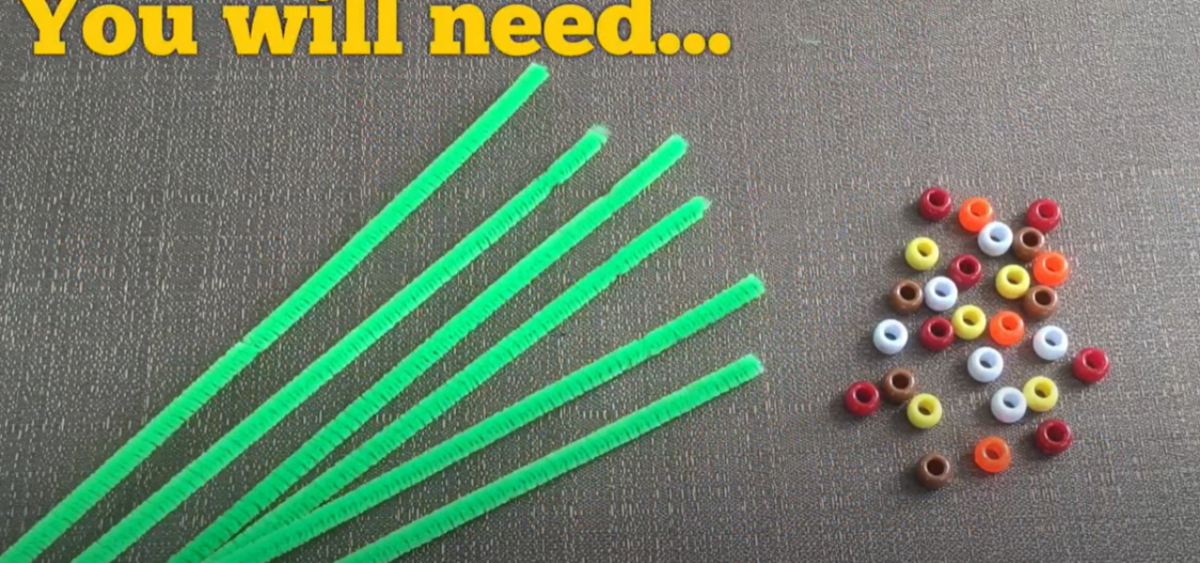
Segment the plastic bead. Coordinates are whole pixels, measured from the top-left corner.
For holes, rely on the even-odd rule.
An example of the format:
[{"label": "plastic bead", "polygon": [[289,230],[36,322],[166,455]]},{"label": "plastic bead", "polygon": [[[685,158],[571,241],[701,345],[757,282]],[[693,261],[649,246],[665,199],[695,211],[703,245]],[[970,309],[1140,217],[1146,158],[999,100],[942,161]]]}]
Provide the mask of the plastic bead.
[{"label": "plastic bead", "polygon": [[956,309],[952,317],[952,323],[955,335],[959,338],[965,340],[973,340],[982,335],[986,328],[987,324],[987,319],[982,309],[973,305],[965,305]]},{"label": "plastic bead", "polygon": [[980,383],[989,383],[996,380],[1002,373],[1004,366],[1004,360],[1000,353],[995,349],[988,347],[981,347],[973,352],[968,359],[968,373],[974,380]]},{"label": "plastic bead", "polygon": [[994,394],[991,401],[991,409],[995,418],[1001,422],[1011,424],[1018,422],[1024,417],[1027,409],[1027,402],[1022,392],[1014,387],[1003,387]]},{"label": "plastic bead", "polygon": [[1050,199],[1039,199],[1031,204],[1027,212],[1026,221],[1028,225],[1037,229],[1043,233],[1050,233],[1060,224],[1062,219],[1061,210],[1057,203]]},{"label": "plastic bead", "polygon": [[1068,338],[1065,332],[1061,328],[1051,325],[1043,327],[1036,332],[1033,338],[1033,345],[1035,353],[1044,360],[1049,361],[1056,361],[1062,358],[1066,353],[1068,349]]},{"label": "plastic bead", "polygon": [[881,390],[884,398],[892,403],[899,404],[909,400],[916,395],[917,385],[917,381],[912,370],[905,368],[895,368],[885,373],[881,383]]},{"label": "plastic bead", "polygon": [[951,322],[941,317],[931,317],[922,324],[918,337],[922,346],[928,350],[935,352],[944,350],[954,343],[955,337],[955,332]]},{"label": "plastic bead", "polygon": [[1110,363],[1106,353],[1102,350],[1097,348],[1088,348],[1081,351],[1075,358],[1073,362],[1073,373],[1076,378],[1084,383],[1093,384],[1099,382],[1108,375],[1110,368]]},{"label": "plastic bead", "polygon": [[885,355],[894,355],[900,352],[904,348],[907,343],[908,337],[908,332],[906,327],[898,321],[892,319],[888,319],[878,324],[873,335],[873,341],[876,348]]},{"label": "plastic bead", "polygon": [[1007,299],[1014,300],[1022,298],[1029,290],[1031,283],[1029,274],[1023,267],[1016,265],[1009,265],[1001,269],[998,273],[996,279],[996,288],[998,293],[1003,297]]},{"label": "plastic bead", "polygon": [[1012,254],[1020,261],[1024,263],[1030,262],[1035,258],[1038,253],[1042,251],[1045,244],[1045,237],[1042,232],[1032,227],[1025,227],[1020,229],[1015,233],[1011,249]]},{"label": "plastic bead", "polygon": [[901,314],[910,314],[919,310],[923,302],[923,291],[921,285],[914,281],[910,280],[903,280],[894,286],[889,296],[889,301],[892,309]]},{"label": "plastic bead", "polygon": [[1060,305],[1057,293],[1052,288],[1039,285],[1030,289],[1025,296],[1023,302],[1023,308],[1027,316],[1034,321],[1042,321],[1047,319],[1054,315],[1058,310]]},{"label": "plastic bead", "polygon": [[918,271],[926,271],[932,269],[937,263],[939,256],[939,250],[937,245],[933,240],[926,237],[921,237],[911,240],[906,249],[905,256],[907,262],[909,266]]},{"label": "plastic bead", "polygon": [[1027,381],[1023,388],[1023,394],[1029,409],[1036,412],[1045,412],[1051,410],[1057,403],[1059,396],[1059,391],[1057,386],[1053,381],[1046,377],[1042,376],[1036,376]]},{"label": "plastic bead", "polygon": [[978,243],[981,251],[989,256],[998,257],[1008,252],[1013,243],[1014,237],[1012,230],[1005,223],[995,222],[991,222],[984,227],[980,232],[978,238]]},{"label": "plastic bead", "polygon": [[1016,313],[1009,311],[1001,311],[992,318],[989,324],[989,332],[990,336],[995,343],[1001,346],[1006,347],[1014,345],[1018,343],[1023,339],[1025,332],[1025,324],[1023,319]]},{"label": "plastic bead", "polygon": [[874,385],[868,382],[855,382],[846,392],[844,398],[846,408],[850,413],[860,417],[866,417],[873,413],[879,408],[881,401],[880,392]]},{"label": "plastic bead", "polygon": [[918,205],[921,216],[927,220],[935,222],[944,219],[950,215],[952,211],[952,199],[950,193],[943,188],[934,186],[929,188],[922,193]]},{"label": "plastic bead", "polygon": [[971,233],[979,233],[987,224],[992,222],[994,218],[994,211],[990,203],[984,198],[977,197],[966,200],[960,209],[959,218],[960,225],[967,231]]},{"label": "plastic bead", "polygon": [[1035,257],[1033,263],[1033,275],[1039,284],[1052,287],[1057,287],[1066,281],[1070,273],[1069,263],[1062,255],[1056,252],[1042,252]]},{"label": "plastic bead", "polygon": [[1038,449],[1048,456],[1056,456],[1066,451],[1072,445],[1073,437],[1070,427],[1062,419],[1048,419],[1040,424],[1035,432],[1035,442]]},{"label": "plastic bead", "polygon": [[978,443],[975,449],[974,458],[977,466],[985,472],[993,474],[1003,472],[1011,466],[1011,449],[1002,438],[993,436],[985,438]]},{"label": "plastic bead", "polygon": [[951,481],[953,477],[953,470],[951,464],[943,455],[932,453],[921,458],[917,467],[917,479],[927,490],[936,490],[941,488]]},{"label": "plastic bead", "polygon": [[949,278],[940,276],[932,279],[926,284],[924,292],[925,296],[926,304],[930,309],[936,312],[943,312],[953,308],[957,301],[958,295],[958,288]]},{"label": "plastic bead", "polygon": [[914,427],[921,429],[929,429],[938,424],[942,420],[943,410],[940,401],[932,394],[925,393],[915,396],[909,403],[907,409],[907,415],[910,422]]},{"label": "plastic bead", "polygon": [[960,255],[953,260],[949,265],[948,270],[948,276],[956,285],[961,293],[973,287],[981,281],[983,277],[983,269],[982,265],[976,257],[969,255]]}]

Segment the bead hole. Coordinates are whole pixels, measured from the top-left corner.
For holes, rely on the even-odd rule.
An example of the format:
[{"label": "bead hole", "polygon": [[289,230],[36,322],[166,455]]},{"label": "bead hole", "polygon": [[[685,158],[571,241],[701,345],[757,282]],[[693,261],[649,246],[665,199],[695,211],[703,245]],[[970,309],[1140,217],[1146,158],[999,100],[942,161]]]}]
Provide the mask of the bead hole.
[{"label": "bead hole", "polygon": [[898,339],[898,335],[894,330],[890,330],[886,332],[885,333],[885,337],[886,339],[894,341]]},{"label": "bead hole", "polygon": [[935,191],[930,193],[929,199],[930,203],[937,207],[943,207],[948,204],[948,199],[946,195],[941,192]]},{"label": "bead hole", "polygon": [[926,464],[926,470],[930,475],[937,476],[943,475],[946,471],[946,465],[945,461],[939,458],[930,459]]},{"label": "bead hole", "polygon": [[901,286],[899,293],[902,298],[908,301],[913,301],[917,299],[917,288],[911,285],[906,284],[906,285]]},{"label": "bead hole", "polygon": [[964,323],[969,326],[974,326],[978,323],[978,319],[975,316],[972,315],[968,316],[964,316]]},{"label": "bead hole", "polygon": [[998,243],[1003,241],[1004,239],[1002,235],[999,231],[991,231],[990,238],[991,240]]},{"label": "bead hole", "polygon": [[949,332],[946,326],[939,323],[931,326],[931,333],[938,337],[943,337],[948,336]]},{"label": "bead hole", "polygon": [[1059,346],[1059,340],[1056,335],[1048,335],[1045,339],[1046,343],[1050,345],[1055,347]]},{"label": "bead hole", "polygon": [[977,272],[978,266],[976,262],[970,261],[962,261],[959,266],[960,271],[968,275],[972,275]]},{"label": "bead hole", "polygon": [[893,377],[892,382],[893,387],[900,390],[907,389],[911,384],[911,379],[906,375],[902,374],[898,374]]},{"label": "bead hole", "polygon": [[1051,295],[1048,291],[1039,291],[1035,293],[1034,298],[1035,302],[1041,305],[1045,306],[1049,306],[1053,302]]},{"label": "bead hole", "polygon": [[976,217],[984,217],[987,213],[988,207],[986,203],[977,201],[972,203],[968,206],[968,210],[970,214]]},{"label": "bead hole", "polygon": [[921,414],[927,416],[932,413],[932,409],[927,406],[928,405],[924,404],[919,405],[918,409]]},{"label": "bead hole", "polygon": [[1040,246],[1044,243],[1041,237],[1037,232],[1028,231],[1022,235],[1022,241],[1026,246],[1035,248]]},{"label": "bead hole", "polygon": [[872,397],[870,392],[865,388],[860,388],[855,391],[854,397],[860,402],[865,403],[870,402]]},{"label": "bead hole", "polygon": [[1019,329],[1019,324],[1016,318],[1009,316],[1005,316],[1001,321],[1001,325],[1004,329],[1012,331]]},{"label": "bead hole", "polygon": [[1095,369],[1100,368],[1099,363],[1094,354],[1088,354],[1084,356],[1083,362],[1086,366],[1090,368]]},{"label": "bead hole", "polygon": [[1010,392],[1003,398],[1003,403],[1006,407],[1011,408],[1016,408],[1020,401],[1022,397],[1019,392]]},{"label": "bead hole", "polygon": [[1001,455],[997,448],[993,446],[989,446],[985,448],[984,453],[985,457],[995,460],[995,459],[999,459]]},{"label": "bead hole", "polygon": [[1044,383],[1039,385],[1035,386],[1035,393],[1038,397],[1045,398],[1050,395],[1050,386]]},{"label": "bead hole", "polygon": [[923,242],[918,244],[918,251],[921,256],[928,256],[932,253],[933,249],[931,244],[927,242]]},{"label": "bead hole", "polygon": [[1039,205],[1037,209],[1037,213],[1043,218],[1050,218],[1054,216],[1054,208],[1053,204],[1047,202]]},{"label": "bead hole", "polygon": [[1011,284],[1017,284],[1021,283],[1022,279],[1021,275],[1015,272],[1010,272],[1007,276],[1007,281]]},{"label": "bead hole", "polygon": [[1045,261],[1045,265],[1048,270],[1055,273],[1061,273],[1065,268],[1065,261],[1063,258],[1056,256],[1051,256]]},{"label": "bead hole", "polygon": [[984,358],[980,360],[980,365],[985,368],[989,369],[993,367],[993,363],[988,358]]},{"label": "bead hole", "polygon": [[1046,436],[1053,442],[1061,442],[1065,439],[1066,435],[1065,431],[1061,426],[1056,424],[1048,427],[1046,431]]}]

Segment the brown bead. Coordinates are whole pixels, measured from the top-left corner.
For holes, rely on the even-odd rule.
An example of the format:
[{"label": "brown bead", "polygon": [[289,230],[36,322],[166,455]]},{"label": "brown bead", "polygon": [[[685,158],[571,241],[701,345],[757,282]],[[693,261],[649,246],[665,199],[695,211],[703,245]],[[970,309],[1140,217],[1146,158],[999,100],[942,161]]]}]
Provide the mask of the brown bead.
[{"label": "brown bead", "polygon": [[880,388],[883,395],[889,402],[899,404],[909,400],[917,394],[917,382],[912,370],[905,368],[896,368],[887,372],[883,377]]},{"label": "brown bead", "polygon": [[1042,251],[1046,241],[1044,234],[1040,231],[1032,227],[1025,227],[1020,229],[1015,233],[1011,249],[1012,254],[1021,262],[1031,262],[1038,253]]},{"label": "brown bead", "polygon": [[918,463],[917,472],[917,480],[927,489],[932,490],[936,490],[941,488],[951,481],[953,477],[953,469],[950,463],[944,456],[934,453],[925,455]]},{"label": "brown bead", "polygon": [[1031,320],[1038,321],[1044,320],[1052,316],[1056,313],[1060,306],[1057,294],[1054,289],[1046,286],[1039,285],[1031,288],[1026,294],[1023,301],[1023,307],[1027,315]]},{"label": "brown bead", "polygon": [[891,306],[897,313],[906,314],[913,313],[919,310],[923,303],[923,290],[920,284],[911,280],[903,280],[894,287],[889,297]]}]

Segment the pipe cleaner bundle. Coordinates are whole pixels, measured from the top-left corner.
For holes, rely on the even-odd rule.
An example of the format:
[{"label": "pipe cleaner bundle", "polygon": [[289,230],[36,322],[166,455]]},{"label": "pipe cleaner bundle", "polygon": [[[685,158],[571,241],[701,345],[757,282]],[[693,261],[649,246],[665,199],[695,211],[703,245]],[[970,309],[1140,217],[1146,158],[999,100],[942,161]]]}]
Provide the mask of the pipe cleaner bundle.
[{"label": "pipe cleaner bundle", "polygon": [[[437,363],[457,349],[457,345],[674,166],[689,150],[685,139],[672,135],[602,196],[561,226],[396,364],[181,549],[168,563],[238,563],[271,561],[354,519],[592,390],[642,364],[761,297],[766,287],[752,275],[673,319],[357,487],[350,486],[597,298],[704,218],[710,203],[700,196],[685,203],[626,244],[396,419],[300,488],[295,486]],[[31,563],[129,475],[189,419],[303,317],[458,170],[520,109],[550,75],[543,66],[531,65],[472,125],[305,282],[0,556],[0,563]],[[606,128],[593,127],[524,188],[320,356],[73,559],[78,563],[112,562],[233,462],[514,228],[599,153],[609,138]],[[764,369],[756,357],[747,356],[417,520],[341,559],[349,563],[391,561],[756,378]]]}]

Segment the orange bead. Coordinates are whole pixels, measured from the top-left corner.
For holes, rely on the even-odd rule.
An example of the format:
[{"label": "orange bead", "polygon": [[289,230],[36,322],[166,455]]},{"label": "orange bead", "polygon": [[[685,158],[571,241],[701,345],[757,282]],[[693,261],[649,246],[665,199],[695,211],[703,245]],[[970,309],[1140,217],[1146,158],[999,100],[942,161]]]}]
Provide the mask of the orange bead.
[{"label": "orange bead", "polygon": [[977,466],[984,471],[990,473],[1001,473],[1010,467],[1012,459],[1010,446],[1001,438],[993,436],[985,438],[978,443],[975,449],[974,455]]},{"label": "orange bead", "polygon": [[989,329],[989,333],[991,337],[998,345],[1006,347],[1014,345],[1018,343],[1023,339],[1025,332],[1025,324],[1022,318],[1018,314],[1011,311],[1002,311],[994,316],[990,322]]},{"label": "orange bead", "polygon": [[1043,252],[1036,256],[1033,263],[1033,276],[1039,284],[1053,287],[1057,287],[1066,281],[1070,273],[1069,263],[1062,255],[1056,252]]},{"label": "orange bead", "polygon": [[967,231],[971,233],[978,233],[988,224],[992,222],[994,218],[994,210],[990,203],[984,198],[977,197],[966,200],[960,209],[959,216],[959,221],[962,227]]}]

